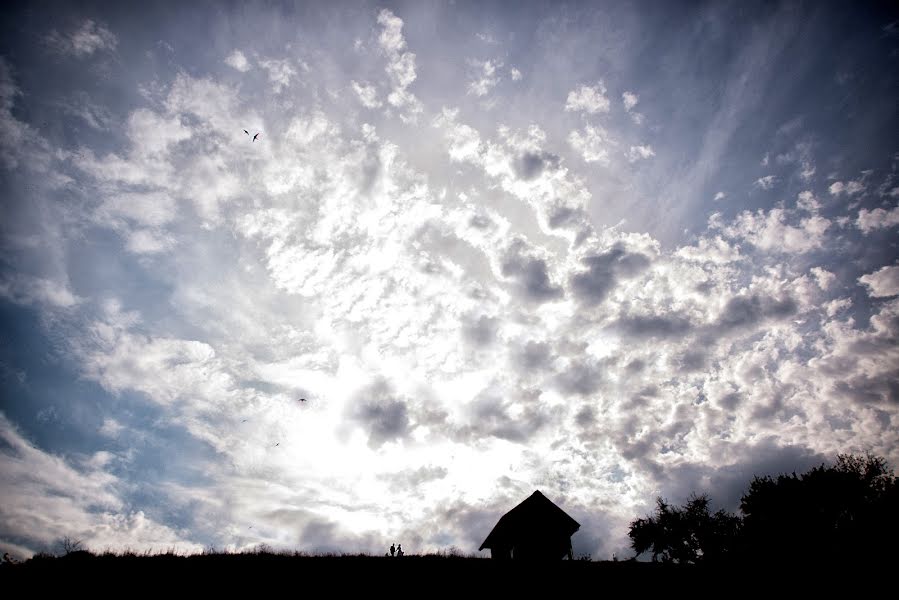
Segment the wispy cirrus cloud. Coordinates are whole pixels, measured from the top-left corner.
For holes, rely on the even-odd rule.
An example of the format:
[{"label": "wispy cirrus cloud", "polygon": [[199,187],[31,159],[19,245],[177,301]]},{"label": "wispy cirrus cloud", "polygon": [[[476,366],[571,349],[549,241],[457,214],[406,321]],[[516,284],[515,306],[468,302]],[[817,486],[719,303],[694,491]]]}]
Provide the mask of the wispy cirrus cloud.
[{"label": "wispy cirrus cloud", "polygon": [[45,39],[46,43],[57,52],[81,58],[90,56],[99,51],[114,51],[118,44],[118,38],[102,24],[90,19],[86,19],[76,28],[66,33],[62,33],[56,30],[51,31]]}]

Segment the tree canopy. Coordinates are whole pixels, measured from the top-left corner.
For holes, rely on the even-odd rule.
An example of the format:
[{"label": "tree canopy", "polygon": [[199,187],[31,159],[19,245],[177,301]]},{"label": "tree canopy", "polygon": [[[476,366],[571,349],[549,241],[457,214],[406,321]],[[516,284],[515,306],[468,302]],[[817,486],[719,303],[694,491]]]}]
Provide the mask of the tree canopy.
[{"label": "tree canopy", "polygon": [[720,510],[714,513],[709,511],[710,499],[707,495],[692,496],[683,507],[673,506],[658,497],[655,514],[631,522],[629,533],[635,553],[651,552],[654,561],[689,563],[719,562],[737,558],[748,560],[797,560],[882,558],[895,553],[894,541],[899,533],[899,482],[883,458],[871,455],[859,456],[843,454],[830,467],[823,464],[801,475],[755,476],[741,500],[739,516]]}]

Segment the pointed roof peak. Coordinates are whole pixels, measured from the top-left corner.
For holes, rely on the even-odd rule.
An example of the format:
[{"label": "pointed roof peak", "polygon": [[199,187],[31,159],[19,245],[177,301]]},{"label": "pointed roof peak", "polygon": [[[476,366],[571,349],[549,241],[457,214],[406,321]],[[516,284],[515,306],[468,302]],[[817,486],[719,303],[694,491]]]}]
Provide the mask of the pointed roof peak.
[{"label": "pointed roof peak", "polygon": [[523,532],[537,528],[556,528],[564,532],[569,536],[579,529],[579,524],[539,490],[535,490],[531,495],[514,507],[501,517],[480,548],[491,547],[492,543],[498,539],[507,539],[516,538]]}]

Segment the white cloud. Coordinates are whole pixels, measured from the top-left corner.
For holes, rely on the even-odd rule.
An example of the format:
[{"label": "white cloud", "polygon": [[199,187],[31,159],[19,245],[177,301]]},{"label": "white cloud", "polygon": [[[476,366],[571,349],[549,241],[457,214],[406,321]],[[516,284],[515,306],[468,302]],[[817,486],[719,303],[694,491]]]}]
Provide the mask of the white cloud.
[{"label": "white cloud", "polygon": [[414,121],[417,114],[421,113],[423,109],[419,99],[407,89],[416,80],[415,54],[405,51],[406,43],[402,33],[403,21],[387,9],[382,9],[378,15],[377,22],[383,27],[379,37],[379,44],[388,59],[386,70],[392,89],[387,99],[389,104],[397,108],[405,108],[408,112],[403,120]]},{"label": "white cloud", "polygon": [[146,109],[139,109],[131,114],[128,119],[127,126],[128,136],[143,156],[153,157],[167,153],[171,146],[190,138],[192,134],[190,129],[183,125],[179,116],[164,116]]},{"label": "white cloud", "polygon": [[514,67],[510,69],[510,75],[512,80],[515,81],[520,81],[523,77],[521,71]]},{"label": "white cloud", "polygon": [[0,280],[0,297],[18,304],[39,306],[44,305],[57,308],[71,308],[83,300],[71,292],[67,283],[49,278],[32,276],[23,274],[17,274]]},{"label": "white cloud", "polygon": [[285,88],[289,86],[291,80],[297,73],[288,60],[267,59],[259,61],[259,65],[268,72],[269,80],[273,86],[274,92],[279,93]]},{"label": "white cloud", "polygon": [[843,298],[830,301],[825,306],[825,312],[829,318],[833,318],[841,312],[851,307],[853,301],[849,298]]},{"label": "white cloud", "polygon": [[126,427],[116,420],[112,418],[106,417],[98,431],[102,435],[111,438],[118,438],[121,433]]},{"label": "white cloud", "polygon": [[173,221],[177,215],[177,203],[169,194],[162,192],[140,193],[123,193],[112,195],[104,199],[102,203],[98,208],[95,215],[101,223],[113,226],[117,225],[116,220],[135,223],[143,226],[158,227],[165,225]]},{"label": "white cloud", "polygon": [[251,66],[245,55],[239,50],[235,49],[225,60],[225,63],[237,70],[241,72],[246,72],[250,70]]},{"label": "white cloud", "polygon": [[732,224],[723,226],[723,231],[729,236],[746,240],[761,250],[780,252],[803,253],[821,247],[826,232],[830,225],[830,221],[817,215],[799,219],[797,225],[790,225],[787,220],[792,220],[793,215],[788,211],[779,208],[766,212],[762,211],[752,212],[744,211],[738,215]]},{"label": "white cloud", "polygon": [[351,84],[359,99],[361,104],[367,108],[373,109],[382,106],[382,102],[378,99],[378,95],[375,86],[364,82],[360,83],[352,80]]},{"label": "white cloud", "polygon": [[175,243],[173,238],[165,234],[148,229],[136,229],[129,232],[127,236],[126,249],[131,252],[137,254],[155,254],[167,251],[174,247]]},{"label": "white cloud", "polygon": [[610,160],[609,151],[615,144],[605,129],[599,126],[586,125],[582,131],[571,131],[568,137],[568,141],[572,148],[581,154],[585,162],[598,162],[604,165],[608,165]]},{"label": "white cloud", "polygon": [[774,184],[777,179],[777,177],[773,175],[769,175],[760,178],[755,181],[755,185],[760,188],[764,190],[769,190],[773,188]]},{"label": "white cloud", "polygon": [[[870,317],[870,326],[865,329],[856,329],[851,318],[843,320],[835,318],[823,324],[821,339],[816,349],[818,355],[809,360],[810,376],[817,378],[812,390],[833,406],[832,415],[847,415],[847,406],[863,406],[862,412],[852,415],[853,425],[844,434],[847,443],[854,429],[867,431],[876,426],[873,422],[878,409],[883,409],[896,402],[895,381],[895,365],[899,363],[899,346],[895,343],[898,335],[899,300],[885,300]],[[899,294],[899,283],[889,270],[899,267],[888,267],[870,275],[865,284],[869,286],[869,294],[884,294],[880,298]],[[841,300],[828,306],[836,314],[848,307],[848,302],[841,306]],[[893,432],[883,432],[892,437]]]},{"label": "white cloud", "polygon": [[845,194],[851,196],[863,192],[866,188],[863,182],[858,180],[852,180],[845,183],[839,180],[829,186],[829,191],[831,195],[837,196]]},{"label": "white cloud", "polygon": [[[491,178],[498,180],[503,190],[526,202],[534,208],[541,227],[545,232],[583,241],[592,231],[584,211],[591,194],[582,180],[569,174],[568,170],[560,166],[558,157],[543,151],[547,133],[534,124],[525,132],[517,131],[513,132],[503,126],[499,128],[499,142],[483,141],[473,128],[457,122],[458,110],[445,109],[434,121],[434,126],[443,130],[448,153],[460,162],[469,162],[478,166]],[[599,130],[587,126],[587,135],[599,135]],[[585,145],[589,157],[594,150]],[[578,135],[574,136],[575,143],[582,138]]]},{"label": "white cloud", "polygon": [[469,65],[476,69],[474,79],[470,80],[468,84],[468,94],[478,97],[482,97],[488,94],[492,88],[496,86],[499,81],[498,69],[502,67],[502,63],[498,63],[492,60],[482,61],[469,60]]},{"label": "white cloud", "polygon": [[802,162],[802,169],[800,172],[800,176],[806,181],[810,181],[816,172],[815,166],[810,162]]},{"label": "white cloud", "polygon": [[810,271],[819,287],[823,290],[827,290],[836,279],[836,275],[829,271],[820,267],[813,267]]},{"label": "white cloud", "polygon": [[872,210],[862,209],[860,210],[856,221],[856,225],[864,234],[868,234],[875,230],[889,228],[899,224],[899,207],[894,207],[888,211],[879,207]]},{"label": "white cloud", "polygon": [[655,155],[655,153],[650,145],[642,145],[638,146],[631,146],[627,154],[628,162],[634,162],[643,159],[647,159]]},{"label": "white cloud", "polygon": [[70,100],[61,103],[61,108],[67,113],[81,119],[94,129],[105,131],[110,131],[115,123],[114,118],[110,110],[92,101],[86,93],[78,93]]},{"label": "white cloud", "polygon": [[891,297],[899,294],[899,266],[886,266],[874,272],[861,276],[858,281],[867,287],[869,296],[877,298]]},{"label": "white cloud", "polygon": [[622,94],[622,99],[624,107],[627,112],[630,112],[639,101],[639,97],[637,94],[627,91]]},{"label": "white cloud", "polygon": [[46,39],[47,43],[60,53],[69,54],[79,57],[89,56],[100,50],[114,50],[118,43],[117,37],[104,26],[89,19],[83,22],[80,27],[67,35],[53,30]]},{"label": "white cloud", "polygon": [[[619,193],[608,193],[605,182],[623,176],[568,157],[555,121],[540,116],[512,128],[472,113],[464,84],[453,91],[468,108],[442,110],[425,133],[370,114],[372,124],[359,122],[359,102],[380,103],[385,114],[409,118],[411,105],[391,103],[386,96],[417,81],[400,20],[382,11],[375,31],[382,56],[353,55],[355,82],[319,73],[262,107],[246,87],[184,74],[144,87],[145,106],[130,111],[113,145],[93,144],[100,130],[84,137],[76,154],[46,145],[46,155],[65,154],[79,173],[60,210],[41,210],[44,223],[79,238],[58,252],[66,259],[2,289],[7,296],[34,303],[82,377],[123,398],[101,398],[99,452],[66,461],[84,477],[121,472],[106,488],[76,481],[88,494],[145,510],[115,521],[106,513],[65,533],[91,532],[90,539],[174,539],[148,523],[156,498],[187,523],[173,538],[244,548],[263,541],[276,548],[372,551],[397,536],[423,552],[450,543],[474,550],[495,519],[536,487],[564,498],[563,508],[600,516],[583,521],[581,536],[595,557],[627,545],[626,526],[658,494],[683,495],[732,472],[752,472],[745,462],[767,438],[817,456],[861,444],[894,457],[899,446],[890,396],[896,361],[894,299],[876,300],[870,326],[853,321],[845,274],[854,267],[838,263],[859,231],[834,232],[810,192],[772,211],[740,211],[731,222],[718,215],[686,246],[672,247],[646,233],[638,216],[611,228],[593,224],[644,190],[624,174]],[[614,131],[583,123],[567,138],[576,153],[592,163],[626,158],[631,142],[616,147]],[[205,476],[187,483],[172,472],[157,473],[151,500],[140,495],[143,463],[161,447],[178,453],[179,465]],[[103,243],[86,272],[76,261],[96,239]],[[54,235],[31,235],[27,264],[40,262],[36,247]],[[35,136],[8,112],[16,138],[26,143]],[[169,426],[178,432],[165,443],[142,444]],[[862,282],[879,293],[888,288],[876,272]],[[376,82],[385,59],[399,70]],[[7,85],[4,107],[21,96]],[[241,130],[265,133],[255,145]],[[107,450],[128,442],[122,457]],[[151,425],[134,416],[153,413]]]},{"label": "white cloud", "polygon": [[4,545],[7,540],[28,540],[27,546],[19,546],[26,556],[41,551],[57,551],[56,544],[66,537],[83,541],[84,547],[95,551],[152,550],[161,551],[170,548],[187,552],[199,552],[203,545],[185,541],[173,530],[126,506],[117,492],[122,483],[105,469],[116,457],[106,452],[97,452],[78,461],[69,460],[43,452],[23,437],[6,416],[0,413],[0,433],[2,460],[0,468],[0,484],[5,492],[0,507],[0,520]]},{"label": "white cloud", "polygon": [[715,201],[719,201],[725,199],[727,195],[726,193],[722,191],[718,191],[714,196],[713,200]]},{"label": "white cloud", "polygon": [[576,89],[569,92],[566,102],[565,111],[583,111],[590,114],[594,114],[600,112],[608,112],[610,109],[610,100],[605,96],[606,90],[604,83],[600,80],[594,87],[583,85]]},{"label": "white cloud", "polygon": [[802,210],[812,213],[816,213],[821,209],[821,204],[811,191],[806,190],[798,193],[797,198],[797,207]]},{"label": "white cloud", "polygon": [[475,35],[479,40],[485,43],[491,45],[495,45],[499,43],[490,33],[480,32]]},{"label": "white cloud", "polygon": [[[776,155],[775,162],[779,165],[784,165],[797,164],[799,169],[798,174],[804,181],[809,182],[816,172],[811,153],[811,144],[807,142],[800,142],[795,145],[793,149]],[[762,163],[763,166],[767,166],[769,158],[767,153]]]},{"label": "white cloud", "polygon": [[382,9],[377,18],[377,22],[381,25],[383,29],[379,35],[379,44],[387,52],[396,54],[402,51],[406,48],[406,43],[402,34],[403,20],[397,17],[389,9]]},{"label": "white cloud", "polygon": [[699,240],[696,246],[687,246],[677,249],[676,255],[688,261],[695,262],[708,262],[722,264],[733,262],[741,259],[739,246],[733,246],[719,236],[715,236],[714,238],[710,239],[704,237]]}]

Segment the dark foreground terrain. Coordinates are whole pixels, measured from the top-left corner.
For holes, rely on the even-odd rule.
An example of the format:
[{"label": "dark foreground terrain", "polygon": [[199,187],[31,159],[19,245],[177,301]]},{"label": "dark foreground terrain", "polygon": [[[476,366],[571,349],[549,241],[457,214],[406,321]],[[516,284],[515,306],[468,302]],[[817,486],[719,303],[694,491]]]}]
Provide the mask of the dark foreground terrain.
[{"label": "dark foreground terrain", "polygon": [[552,563],[523,563],[494,561],[489,559],[435,556],[407,556],[400,558],[361,556],[314,556],[273,554],[133,555],[93,555],[86,552],[77,552],[61,557],[37,557],[23,563],[0,567],[0,590],[43,597],[52,593],[128,597],[141,597],[149,593],[172,593],[201,592],[204,596],[243,593],[333,595],[341,598],[350,593],[367,597],[395,596],[396,600],[465,595],[479,597],[490,595],[549,593],[625,594],[631,597],[690,594],[694,596],[721,597],[823,591],[857,594],[874,589],[884,574],[883,567],[833,564],[775,565],[713,567],[624,561],[618,562],[563,561]]}]

